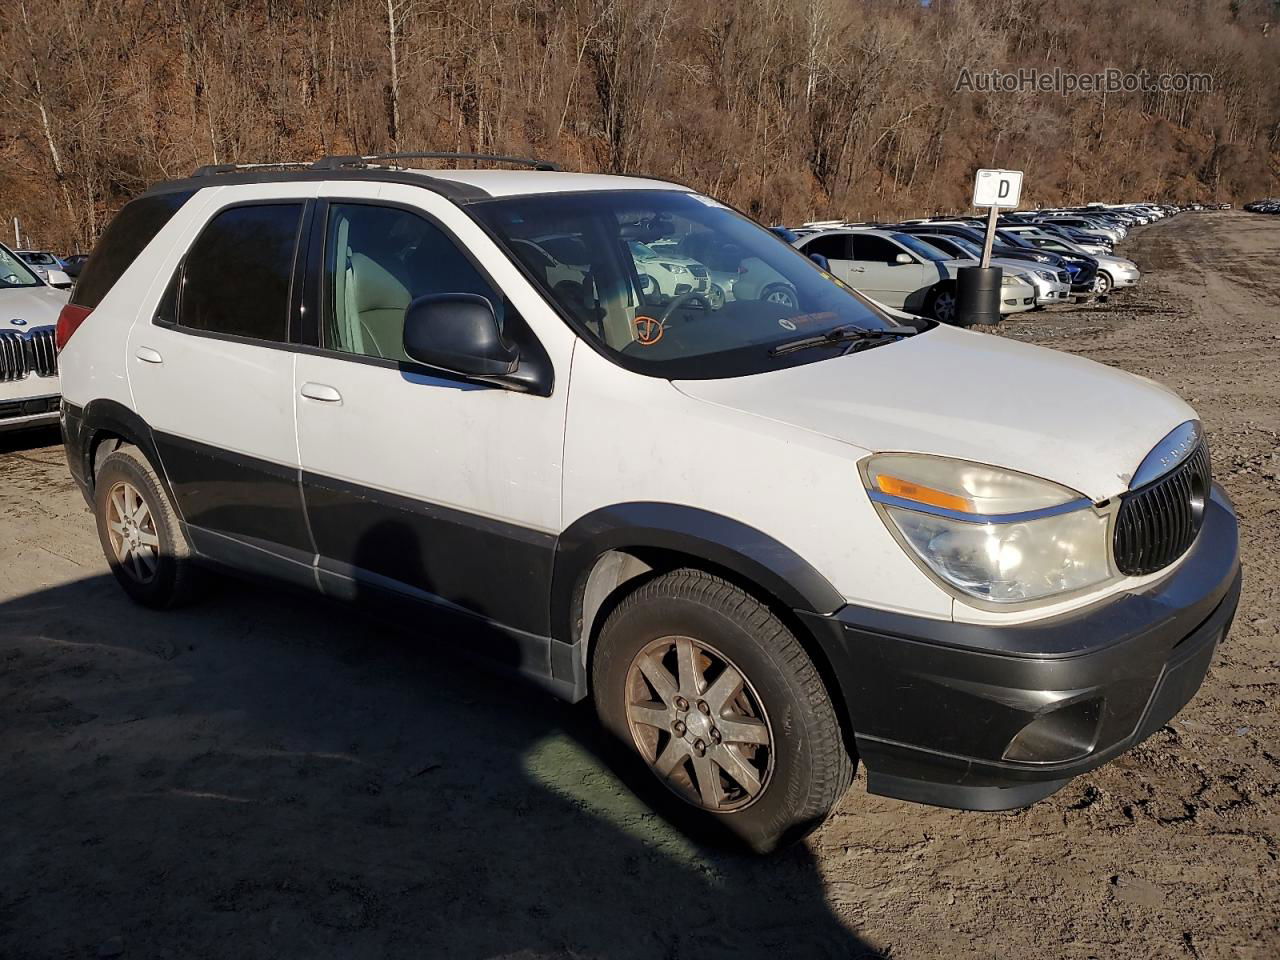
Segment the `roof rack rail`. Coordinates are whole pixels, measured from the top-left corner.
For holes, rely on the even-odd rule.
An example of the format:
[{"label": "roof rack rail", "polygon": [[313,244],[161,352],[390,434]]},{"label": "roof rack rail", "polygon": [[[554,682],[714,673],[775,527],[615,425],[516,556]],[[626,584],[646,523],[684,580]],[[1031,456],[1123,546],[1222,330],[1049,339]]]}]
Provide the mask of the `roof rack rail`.
[{"label": "roof rack rail", "polygon": [[311,166],[310,161],[281,161],[277,162],[226,163],[202,165],[192,173],[191,177],[201,177],[210,176],[262,169]]},{"label": "roof rack rail", "polygon": [[458,152],[414,151],[364,155],[333,155],[327,156],[311,165],[315,170],[336,170],[345,167],[354,167],[367,166],[373,161],[412,159],[443,159],[499,162],[527,166],[543,171],[556,171],[560,169],[556,164],[532,158],[502,155]]}]

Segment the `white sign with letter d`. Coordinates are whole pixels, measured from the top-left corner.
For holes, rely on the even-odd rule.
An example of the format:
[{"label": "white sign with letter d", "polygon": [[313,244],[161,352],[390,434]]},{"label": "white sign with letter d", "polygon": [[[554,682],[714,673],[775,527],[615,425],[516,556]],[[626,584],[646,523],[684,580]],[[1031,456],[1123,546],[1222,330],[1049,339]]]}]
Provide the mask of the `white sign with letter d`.
[{"label": "white sign with letter d", "polygon": [[973,196],[973,207],[1006,208],[1014,208],[1019,204],[1023,175],[1023,171],[996,169],[981,169],[976,172]]}]

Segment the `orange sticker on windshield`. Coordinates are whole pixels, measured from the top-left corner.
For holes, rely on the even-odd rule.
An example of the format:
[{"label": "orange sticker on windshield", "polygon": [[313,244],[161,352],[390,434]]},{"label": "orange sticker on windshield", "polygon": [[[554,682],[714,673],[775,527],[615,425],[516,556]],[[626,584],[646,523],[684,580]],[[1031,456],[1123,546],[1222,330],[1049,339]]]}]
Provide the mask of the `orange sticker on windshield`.
[{"label": "orange sticker on windshield", "polygon": [[634,325],[638,342],[645,346],[653,345],[661,339],[664,333],[664,327],[661,321],[653,318],[642,316],[637,316],[634,321]]}]

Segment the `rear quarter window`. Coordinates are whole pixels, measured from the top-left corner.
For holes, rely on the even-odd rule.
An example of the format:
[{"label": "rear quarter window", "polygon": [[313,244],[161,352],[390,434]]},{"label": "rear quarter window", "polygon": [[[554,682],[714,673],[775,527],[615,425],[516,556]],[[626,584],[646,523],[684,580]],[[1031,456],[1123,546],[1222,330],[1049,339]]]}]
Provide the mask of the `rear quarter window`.
[{"label": "rear quarter window", "polygon": [[71,299],[72,304],[90,309],[94,309],[156,235],[196,191],[176,191],[141,197],[128,203],[115,217],[97,244],[82,270]]}]

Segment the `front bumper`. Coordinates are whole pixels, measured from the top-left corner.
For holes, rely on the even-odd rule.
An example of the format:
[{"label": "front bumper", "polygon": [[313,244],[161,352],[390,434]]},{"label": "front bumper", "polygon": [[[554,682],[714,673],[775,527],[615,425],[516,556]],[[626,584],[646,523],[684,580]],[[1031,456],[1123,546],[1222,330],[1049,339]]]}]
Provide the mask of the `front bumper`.
[{"label": "front bumper", "polygon": [[941,621],[849,606],[829,616],[801,615],[827,651],[847,709],[859,757],[867,768],[869,792],[935,805],[976,810],[1010,809],[1033,803],[1061,789],[1069,780],[1132,748],[1168,722],[1196,693],[1237,609],[1241,581],[1236,518],[1228,497],[1216,485],[1206,509],[1204,526],[1188,554],[1168,577],[1140,591],[1116,596],[1071,613],[1028,624],[993,626]]},{"label": "front bumper", "polygon": [[56,393],[51,395],[45,395],[4,400],[0,400],[0,432],[13,431],[57,424],[59,420],[59,397]]}]

